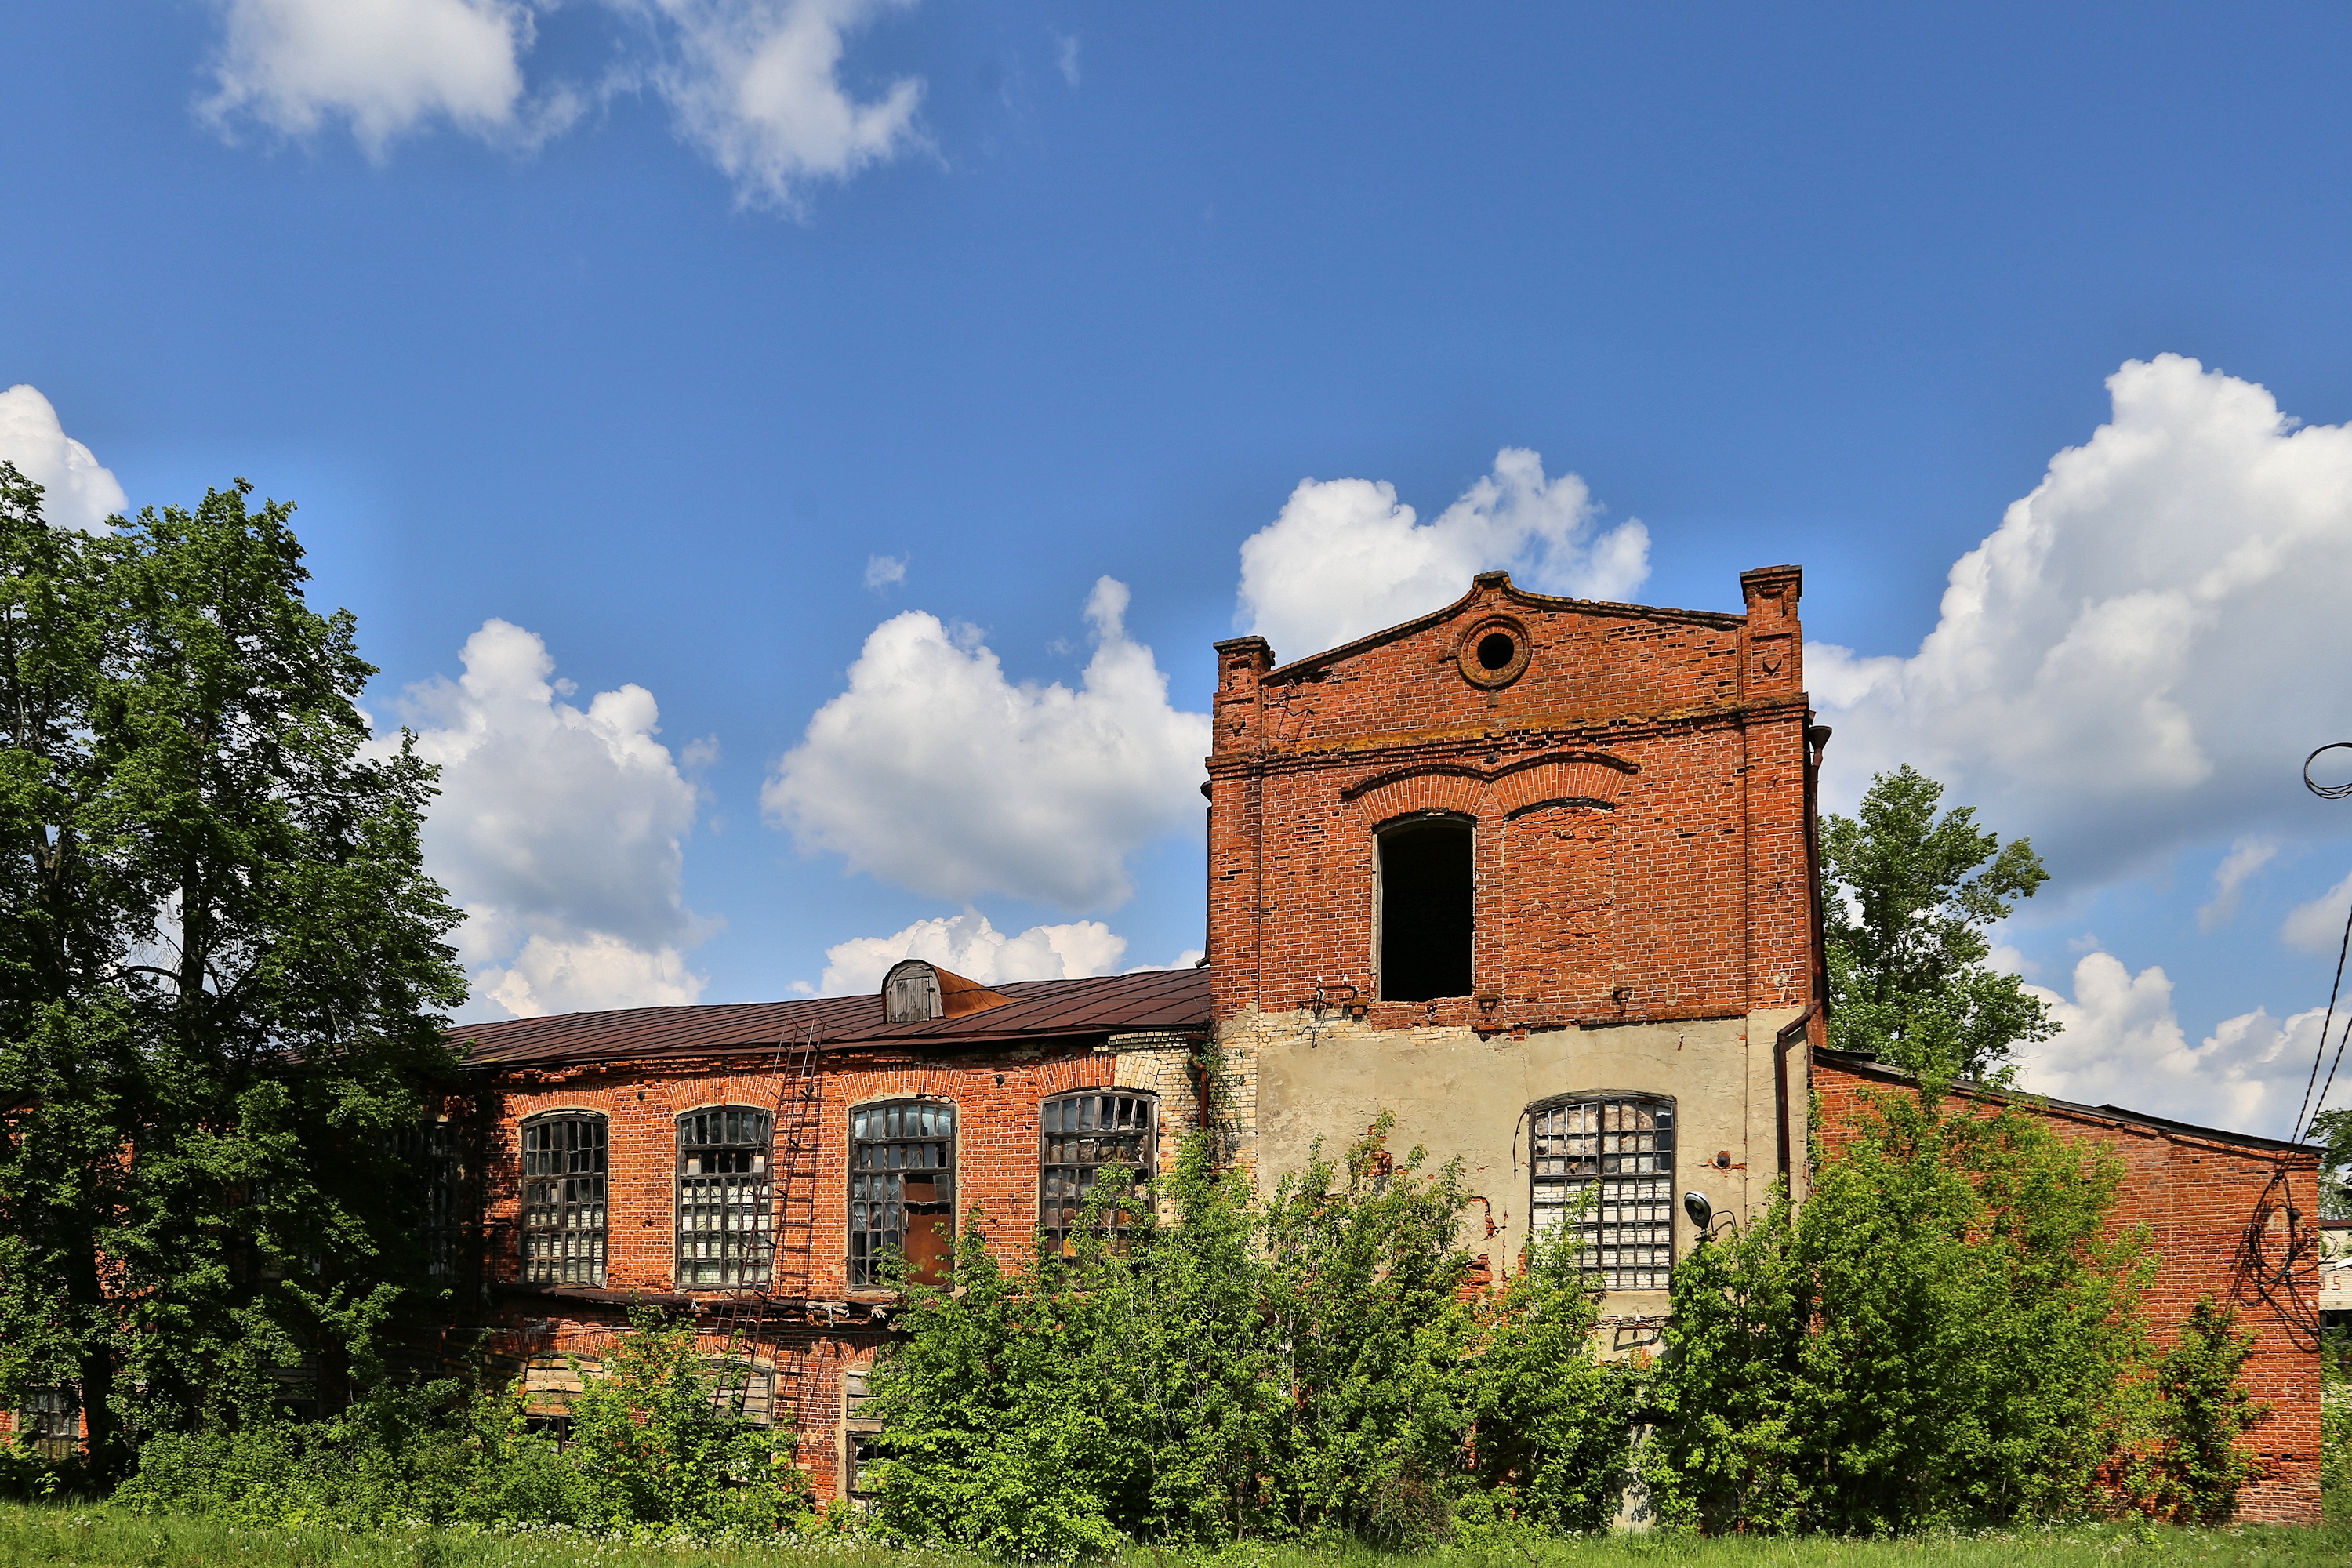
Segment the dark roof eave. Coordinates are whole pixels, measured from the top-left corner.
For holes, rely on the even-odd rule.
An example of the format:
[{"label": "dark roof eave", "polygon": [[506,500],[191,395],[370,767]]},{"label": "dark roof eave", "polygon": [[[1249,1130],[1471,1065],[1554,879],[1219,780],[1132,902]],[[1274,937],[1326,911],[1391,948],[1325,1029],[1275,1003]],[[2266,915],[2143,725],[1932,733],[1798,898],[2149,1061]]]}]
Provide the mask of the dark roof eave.
[{"label": "dark roof eave", "polygon": [[[2132,1124],[2242,1146],[2325,1155],[2327,1146],[2295,1142],[2175,1121],[2112,1105],[2092,1105],[1984,1085],[1971,1080],[1958,1080],[1953,1088],[1972,1097],[2030,1105],[2044,1105],[2092,1118]],[[1917,1075],[1872,1058],[1819,1047],[1812,1054],[1843,1068],[1895,1083],[1916,1085]]]}]

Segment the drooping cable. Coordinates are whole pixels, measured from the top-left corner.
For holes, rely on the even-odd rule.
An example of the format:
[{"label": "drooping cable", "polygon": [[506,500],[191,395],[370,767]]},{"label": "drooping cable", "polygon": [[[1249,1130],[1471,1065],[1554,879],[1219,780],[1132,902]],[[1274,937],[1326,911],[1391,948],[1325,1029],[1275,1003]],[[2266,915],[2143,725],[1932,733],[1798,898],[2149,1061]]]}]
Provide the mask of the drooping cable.
[{"label": "drooping cable", "polygon": [[[2297,1142],[2307,1129],[2306,1114],[2315,1115],[2313,1088],[2318,1082],[2320,1064],[2327,1054],[2327,1044],[2347,956],[2352,953],[2352,909],[2348,911],[2329,1000],[2303,1100],[2289,1141]],[[2345,1050],[2344,1039],[2339,1038],[2334,1062],[2329,1067],[2326,1082],[2330,1088]],[[2352,1018],[2348,1018],[2345,1037],[2352,1038]],[[2317,1102],[2324,1104],[2327,1089],[2321,1088]]]},{"label": "drooping cable", "polygon": [[[2348,910],[2346,926],[2329,999],[2303,1100],[2291,1133],[2290,1142],[2299,1142],[2308,1128],[2306,1117],[2316,1117],[2318,1106],[2323,1106],[2341,1062],[2347,1040],[2352,1038],[2352,1018],[2348,1018],[2344,1037],[2338,1039],[2334,1058],[2329,1064],[2326,1085],[2319,1086],[2315,1101],[2313,1091],[2318,1086],[2320,1063],[2327,1058],[2327,1044],[2348,953],[2352,953],[2352,910]],[[2336,784],[2323,784],[2312,777],[2312,765],[2321,755],[2337,749],[2352,751],[2352,742],[2333,742],[2315,749],[2306,758],[2301,772],[2307,789],[2320,798],[2333,800],[2352,798],[2352,779]]]}]

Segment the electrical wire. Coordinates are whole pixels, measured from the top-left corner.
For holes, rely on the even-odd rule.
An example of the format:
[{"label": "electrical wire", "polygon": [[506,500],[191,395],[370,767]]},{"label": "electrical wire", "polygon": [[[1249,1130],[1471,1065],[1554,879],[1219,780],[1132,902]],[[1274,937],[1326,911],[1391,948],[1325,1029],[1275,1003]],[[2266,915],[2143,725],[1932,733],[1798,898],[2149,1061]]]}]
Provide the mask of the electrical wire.
[{"label": "electrical wire", "polygon": [[[2299,1108],[2290,1142],[2299,1142],[2308,1131],[2307,1115],[2315,1119],[2318,1106],[2324,1106],[2343,1058],[2347,1041],[2352,1039],[2352,1018],[2348,1018],[2343,1037],[2338,1038],[2334,1058],[2329,1063],[2325,1085],[2319,1084],[2319,1067],[2327,1055],[2328,1038],[2348,954],[2352,954],[2352,910],[2347,910],[2347,923],[2326,1009],[2303,1102]],[[2322,784],[2312,777],[2311,768],[2319,757],[2333,750],[2352,750],[2352,742],[2332,742],[2315,749],[2306,758],[2301,773],[2307,789],[2320,798],[2333,800],[2352,798],[2352,779],[2339,784]],[[2315,1084],[2319,1086],[2315,1101],[2312,1091]]]},{"label": "electrical wire", "polygon": [[[2315,1115],[2313,1088],[2318,1081],[2320,1063],[2325,1057],[2347,957],[2352,954],[2352,910],[2348,911],[2327,1007],[2305,1090],[2289,1142],[2298,1142],[2307,1130],[2306,1112]],[[2330,1063],[2326,1083],[2330,1089],[2345,1050],[2345,1038],[2352,1038],[2352,1018],[2348,1018],[2344,1038],[2339,1038],[2334,1062]],[[2327,1088],[2319,1089],[2318,1103],[2325,1104]]]}]

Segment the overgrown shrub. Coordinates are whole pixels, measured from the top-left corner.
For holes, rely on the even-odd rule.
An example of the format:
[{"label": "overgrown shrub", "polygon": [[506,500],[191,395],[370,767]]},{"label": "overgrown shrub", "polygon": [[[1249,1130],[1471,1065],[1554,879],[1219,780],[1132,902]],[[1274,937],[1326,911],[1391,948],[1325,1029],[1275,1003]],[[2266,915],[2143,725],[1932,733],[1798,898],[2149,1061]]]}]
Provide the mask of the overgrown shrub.
[{"label": "overgrown shrub", "polygon": [[2344,1330],[2328,1331],[2323,1342],[2322,1444],[2322,1483],[2325,1507],[2329,1519],[2341,1519],[2352,1510],[2352,1368],[2347,1368],[2346,1359],[2352,1350]]},{"label": "overgrown shrub", "polygon": [[2179,1523],[2211,1526],[2226,1523],[2234,1514],[2242,1487],[2261,1473],[2261,1464],[2243,1442],[2244,1434],[2268,1412],[2245,1388],[2240,1376],[2252,1345],[2252,1336],[2236,1331],[2237,1309],[2220,1305],[2208,1294],[2198,1301],[2174,1345],[2157,1364],[2153,1447],[2136,1472],[2148,1511]]},{"label": "overgrown shrub", "polygon": [[2140,1232],[2105,1236],[2121,1170],[2111,1152],[2063,1141],[2041,1121],[2013,1109],[1993,1116],[1897,1094],[1877,1100],[1853,1143],[1820,1166],[1810,1201],[1793,1213],[1783,1190],[1741,1237],[1703,1245],[1675,1274],[1648,1479],[1666,1516],[1717,1530],[1876,1533],[1965,1523],[2048,1519],[2092,1507],[2101,1474],[2143,1436],[2141,1292],[2150,1264]]},{"label": "overgrown shrub", "polygon": [[805,1479],[793,1464],[791,1432],[754,1429],[714,1396],[715,1374],[698,1358],[692,1328],[667,1326],[656,1313],[638,1311],[607,1352],[602,1374],[587,1379],[572,1409],[571,1441],[562,1446],[528,1427],[519,1384],[470,1395],[451,1381],[407,1390],[385,1384],[333,1419],[302,1424],[262,1408],[215,1418],[194,1432],[156,1436],[142,1446],[137,1473],[117,1491],[117,1500],[145,1510],[183,1512],[257,1525],[332,1521],[365,1525],[409,1520],[567,1525],[609,1531],[656,1525],[706,1531],[776,1530],[807,1507]]},{"label": "overgrown shrub", "polygon": [[1018,1268],[1003,1268],[985,1252],[979,1210],[961,1227],[955,1292],[919,1290],[871,1385],[887,1435],[876,1464],[881,1526],[902,1540],[954,1540],[1007,1555],[1055,1556],[1107,1550],[1124,1540],[1221,1542],[1244,1536],[1339,1537],[1414,1545],[1444,1537],[1473,1493],[1480,1517],[1518,1511],[1552,1528],[1591,1528],[1612,1509],[1627,1445],[1630,1372],[1594,1362],[1592,1298],[1562,1257],[1538,1250],[1537,1268],[1495,1292],[1470,1289],[1474,1260],[1458,1240],[1469,1197],[1454,1165],[1423,1173],[1420,1152],[1391,1160],[1385,1121],[1337,1163],[1319,1159],[1258,1202],[1237,1173],[1213,1171],[1204,1142],[1192,1140],[1160,1190],[1177,1223],[1157,1224],[1150,1203],[1099,1191],[1089,1208],[1097,1222],[1118,1206],[1135,1222],[1116,1237],[1101,1223],[1079,1227],[1067,1257],[1042,1248]]}]

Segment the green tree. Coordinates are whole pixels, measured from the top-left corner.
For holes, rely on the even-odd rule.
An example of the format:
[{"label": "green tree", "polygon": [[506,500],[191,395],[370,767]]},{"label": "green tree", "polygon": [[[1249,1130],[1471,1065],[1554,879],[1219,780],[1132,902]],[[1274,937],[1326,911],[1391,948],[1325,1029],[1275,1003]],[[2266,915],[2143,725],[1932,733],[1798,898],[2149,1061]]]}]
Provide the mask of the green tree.
[{"label": "green tree", "polygon": [[445,939],[458,916],[422,868],[418,833],[435,775],[407,747],[376,748],[355,701],[373,670],[356,653],[352,616],[311,610],[289,505],[247,506],[248,485],[208,492],[195,510],[151,510],[95,537],[47,527],[37,487],[0,467],[0,1394],[37,1382],[78,1384],[100,1476],[124,1466],[131,1433],[187,1422],[206,1402],[267,1401],[278,1368],[306,1363],[321,1381],[373,1373],[380,1333],[422,1271],[416,1239],[422,1192],[396,1145],[455,1068],[438,1010],[461,1001],[464,983]]},{"label": "green tree", "polygon": [[1826,883],[1824,921],[1831,990],[1830,1040],[1835,1048],[1878,1057],[1940,1082],[1960,1078],[2000,1081],[2012,1046],[2049,1039],[2059,1031],[2045,1002],[2027,994],[2020,977],[1989,968],[1986,930],[2042,885],[2049,876],[2025,837],[2002,845],[1995,834],[1976,826],[1974,808],[1961,805],[1937,815],[1944,786],[1906,766],[1874,776],[1855,816],[1826,816],[1820,831]]},{"label": "green tree", "polygon": [[2312,1119],[2304,1141],[2323,1142],[2326,1149],[2318,1179],[2321,1216],[2333,1219],[2352,1218],[2352,1188],[2346,1184],[2352,1175],[2352,1107],[2337,1107],[2319,1113]]},{"label": "green tree", "polygon": [[2147,1428],[2141,1296],[2153,1266],[2142,1233],[2105,1234],[2123,1166],[2103,1148],[2067,1143],[2039,1120],[2013,1109],[1989,1116],[1904,1094],[1883,1097],[1852,1144],[1822,1163],[1808,1202],[1793,1210],[1784,1193],[1737,1238],[1703,1245],[1675,1273],[1648,1474],[1665,1513],[1711,1529],[1874,1534],[1941,1526],[2062,1517],[2093,1506],[2101,1470],[2134,1450]]}]

